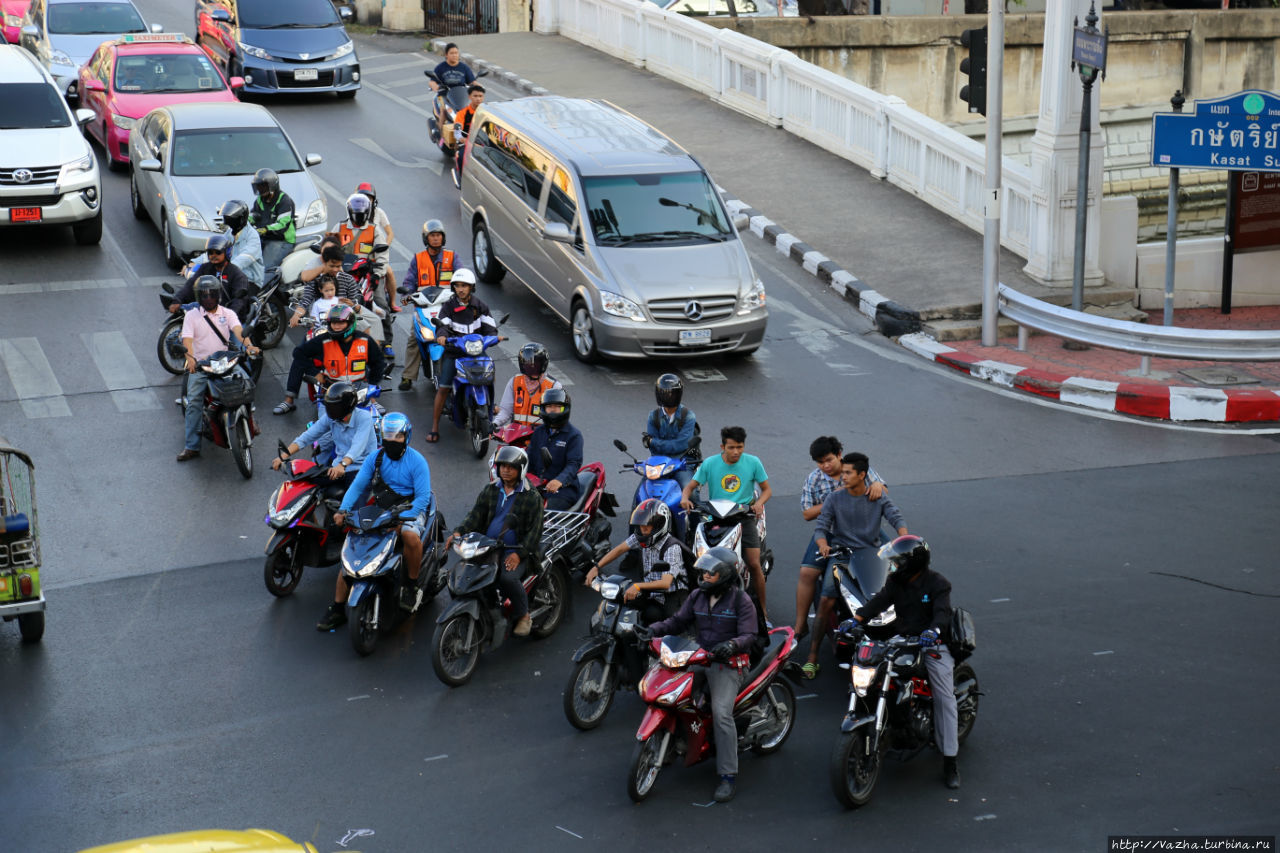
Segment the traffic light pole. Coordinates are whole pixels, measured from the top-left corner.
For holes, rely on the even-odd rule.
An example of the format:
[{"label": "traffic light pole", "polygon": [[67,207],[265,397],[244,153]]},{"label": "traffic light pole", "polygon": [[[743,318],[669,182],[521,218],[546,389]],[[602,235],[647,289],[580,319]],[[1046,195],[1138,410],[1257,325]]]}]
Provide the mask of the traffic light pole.
[{"label": "traffic light pole", "polygon": [[1002,130],[1004,19],[1004,2],[989,2],[987,81],[987,114],[984,213],[984,251],[982,305],[982,345],[990,347],[997,345],[999,260],[1001,239]]}]

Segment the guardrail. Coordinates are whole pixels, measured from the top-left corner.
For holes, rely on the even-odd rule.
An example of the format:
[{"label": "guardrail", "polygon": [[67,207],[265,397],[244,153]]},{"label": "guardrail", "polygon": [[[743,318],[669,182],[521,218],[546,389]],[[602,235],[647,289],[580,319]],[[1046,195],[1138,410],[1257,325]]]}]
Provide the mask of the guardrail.
[{"label": "guardrail", "polygon": [[998,312],[1019,325],[1018,350],[1025,349],[1027,328],[1098,347],[1135,353],[1143,356],[1142,373],[1147,374],[1150,356],[1195,360],[1236,361],[1263,361],[1280,359],[1280,331],[1264,330],[1212,330],[1150,325],[1108,318],[1075,311],[1030,297],[1001,284],[998,288]]},{"label": "guardrail", "polygon": [[[717,102],[763,122],[783,128],[870,171],[979,232],[984,228],[983,199],[985,156],[983,145],[907,106],[899,97],[887,96],[804,61],[785,50],[637,0],[540,0],[535,6],[537,32],[558,33],[704,93]],[[1006,158],[1002,165],[1001,244],[1023,257],[1029,257],[1036,233],[1047,226],[1047,209],[1035,200],[1029,167]]]}]

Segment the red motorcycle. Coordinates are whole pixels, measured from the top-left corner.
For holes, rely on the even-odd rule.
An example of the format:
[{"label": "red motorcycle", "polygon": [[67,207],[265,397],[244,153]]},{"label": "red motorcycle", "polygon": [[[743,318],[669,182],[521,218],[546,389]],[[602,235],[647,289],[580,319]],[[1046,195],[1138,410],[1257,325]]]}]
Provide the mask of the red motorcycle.
[{"label": "red motorcycle", "polygon": [[[650,640],[651,652],[659,658],[640,682],[638,691],[648,707],[639,727],[628,776],[628,795],[637,803],[649,797],[661,769],[682,756],[686,767],[710,758],[715,753],[714,732],[708,692],[700,691],[695,697],[693,666],[711,664],[711,654],[689,637],[670,635]],[[758,661],[747,673],[733,709],[740,751],[749,748],[759,755],[768,755],[780,749],[793,728],[795,717],[795,694],[789,683],[778,676],[784,673],[799,684],[799,666],[786,660],[796,644],[792,628],[779,626],[769,633],[769,643]]]},{"label": "red motorcycle", "polygon": [[[304,566],[327,567],[339,563],[345,535],[344,527],[333,524],[333,515],[340,503],[342,493],[326,498],[326,492],[334,485],[327,475],[328,467],[316,464],[315,460],[291,459],[281,467],[289,478],[276,489],[270,499],[265,522],[274,531],[265,548],[264,580],[267,588],[274,596],[283,597],[292,593],[300,581]],[[281,440],[278,447],[282,455],[288,455],[288,449]]]},{"label": "red motorcycle", "polygon": [[[610,550],[609,540],[612,532],[612,526],[608,519],[602,516],[614,517],[618,503],[615,496],[605,490],[605,470],[601,462],[584,464],[577,473],[580,495],[575,504],[566,510],[550,512],[580,513],[586,514],[589,520],[584,535],[569,547],[566,554],[568,569],[577,576],[584,575]],[[545,485],[542,479],[532,474],[526,474],[529,483],[537,489]]]}]

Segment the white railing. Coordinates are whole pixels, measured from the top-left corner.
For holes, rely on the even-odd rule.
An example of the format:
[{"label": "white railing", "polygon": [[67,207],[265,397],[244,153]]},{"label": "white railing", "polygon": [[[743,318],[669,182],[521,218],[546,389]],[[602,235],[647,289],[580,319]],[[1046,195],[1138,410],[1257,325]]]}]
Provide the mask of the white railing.
[{"label": "white railing", "polygon": [[[872,172],[981,233],[984,226],[985,146],[907,106],[899,97],[887,96],[799,59],[793,54],[733,31],[713,27],[692,18],[668,12],[641,0],[540,0],[535,3],[535,29],[545,33],[557,33],[705,93],[717,102],[763,122],[779,126]],[[1002,167],[1001,244],[1023,257],[1029,257],[1047,225],[1047,211],[1035,199],[1029,167],[1006,158]]]}]

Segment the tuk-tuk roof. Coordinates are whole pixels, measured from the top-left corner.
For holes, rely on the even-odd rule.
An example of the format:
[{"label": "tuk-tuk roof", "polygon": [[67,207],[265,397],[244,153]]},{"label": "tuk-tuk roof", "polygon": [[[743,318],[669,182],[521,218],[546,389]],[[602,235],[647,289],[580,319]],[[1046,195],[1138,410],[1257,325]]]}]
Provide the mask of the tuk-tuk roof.
[{"label": "tuk-tuk roof", "polygon": [[34,468],[34,464],[30,456],[24,452],[12,446],[4,436],[0,433],[0,454],[12,454],[17,456],[25,462],[28,467]]}]

